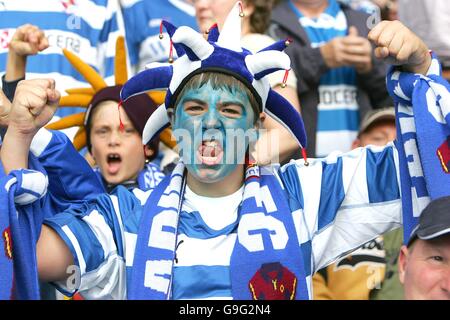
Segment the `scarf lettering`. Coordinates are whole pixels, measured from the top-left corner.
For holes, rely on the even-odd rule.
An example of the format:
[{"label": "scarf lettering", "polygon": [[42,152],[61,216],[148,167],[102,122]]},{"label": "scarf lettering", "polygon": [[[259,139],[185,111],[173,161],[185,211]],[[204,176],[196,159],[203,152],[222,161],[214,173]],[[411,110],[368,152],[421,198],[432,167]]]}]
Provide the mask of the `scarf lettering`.
[{"label": "scarf lettering", "polygon": [[285,249],[288,241],[288,235],[285,227],[283,223],[272,216],[267,216],[263,213],[247,214],[241,218],[240,225],[238,232],[238,237],[239,241],[248,251],[253,252],[265,250],[262,230],[268,230],[273,248],[276,250],[281,250]]},{"label": "scarf lettering", "polygon": [[416,130],[414,118],[411,114],[410,108],[399,104],[399,112],[404,112],[405,116],[400,118],[399,121],[400,126],[404,143],[404,149],[406,157],[409,174],[411,178],[411,188],[413,211],[413,216],[418,217],[429,201],[425,180],[420,160],[416,137]]},{"label": "scarf lettering", "polygon": [[172,265],[172,261],[168,260],[159,260],[155,261],[147,261],[146,264],[144,282],[144,286],[162,293],[167,294],[169,288],[170,280]]},{"label": "scarf lettering", "polygon": [[162,249],[172,250],[174,244],[176,240],[176,236],[175,232],[176,228],[177,216],[177,212],[174,210],[164,210],[160,213],[154,217],[149,237],[148,246],[157,248]]}]

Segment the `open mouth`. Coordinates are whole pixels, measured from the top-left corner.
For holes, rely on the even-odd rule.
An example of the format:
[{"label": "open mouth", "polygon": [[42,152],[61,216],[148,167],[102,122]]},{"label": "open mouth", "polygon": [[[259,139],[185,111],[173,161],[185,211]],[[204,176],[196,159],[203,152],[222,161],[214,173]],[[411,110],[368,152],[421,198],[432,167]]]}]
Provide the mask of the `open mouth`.
[{"label": "open mouth", "polygon": [[221,163],[223,156],[223,150],[221,144],[216,140],[203,140],[197,151],[197,156],[200,162],[205,165],[210,166],[216,165]]},{"label": "open mouth", "polygon": [[115,153],[111,153],[107,155],[108,173],[111,174],[116,174],[120,169],[121,161],[121,157],[119,154]]}]

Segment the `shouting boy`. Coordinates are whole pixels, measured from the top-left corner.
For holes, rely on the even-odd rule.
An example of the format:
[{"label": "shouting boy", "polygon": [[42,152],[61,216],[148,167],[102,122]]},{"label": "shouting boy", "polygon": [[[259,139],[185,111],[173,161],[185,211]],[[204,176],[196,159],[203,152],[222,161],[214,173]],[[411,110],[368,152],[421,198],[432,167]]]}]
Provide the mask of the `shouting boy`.
[{"label": "shouting boy", "polygon": [[[144,143],[171,123],[182,157],[174,171],[152,190],[144,207],[134,195],[119,187],[109,195],[103,195],[78,207],[69,209],[45,221],[37,245],[37,263],[40,277],[55,284],[63,293],[72,294],[77,291],[92,299],[199,299],[203,298],[238,299],[307,299],[311,297],[311,274],[380,234],[400,226],[402,205],[398,180],[398,155],[395,146],[359,148],[347,154],[333,154],[325,159],[308,159],[293,161],[281,168],[276,165],[261,167],[245,159],[249,148],[256,138],[252,131],[259,127],[262,112],[285,124],[303,148],[306,142],[302,120],[289,103],[271,90],[265,76],[275,70],[290,70],[290,61],[282,51],[289,42],[281,41],[254,55],[239,46],[240,27],[238,2],[231,12],[220,34],[217,29],[211,28],[208,41],[188,27],[176,28],[164,22],[179,57],[173,64],[153,64],[125,84],[120,96],[125,100],[138,93],[159,88],[168,88],[165,104],[152,114],[143,133]],[[2,150],[2,161],[7,172],[26,167],[27,146],[34,133],[51,117],[52,103],[56,96],[54,86],[41,86],[31,93],[36,99],[25,99],[26,93],[17,96]],[[379,24],[368,37],[377,44],[376,54],[381,58],[392,58],[396,64],[403,64],[402,71],[425,75],[432,64],[432,58],[423,42],[399,22]],[[68,268],[75,265],[78,271],[76,284],[69,280]],[[14,141],[24,141],[19,148],[12,148]],[[235,143],[242,135],[247,136],[242,143]],[[15,154],[5,159],[3,154]]]}]

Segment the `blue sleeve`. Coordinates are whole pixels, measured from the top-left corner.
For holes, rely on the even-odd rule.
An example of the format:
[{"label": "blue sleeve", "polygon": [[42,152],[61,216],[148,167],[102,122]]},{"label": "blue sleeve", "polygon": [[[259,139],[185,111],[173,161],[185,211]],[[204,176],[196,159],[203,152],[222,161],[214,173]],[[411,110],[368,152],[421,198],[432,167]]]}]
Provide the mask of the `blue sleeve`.
[{"label": "blue sleeve", "polygon": [[138,221],[142,208],[139,200],[123,187],[119,187],[110,195],[105,194],[80,206],[71,208],[43,222],[57,232],[71,251],[81,279],[78,287],[71,287],[66,283],[55,283],[58,289],[67,295],[71,295],[78,291],[87,299],[124,299],[126,295],[125,280],[126,276],[125,269],[125,242],[123,221],[127,221],[126,216],[136,216]]},{"label": "blue sleeve", "polygon": [[391,143],[384,147],[369,146],[365,148],[359,148],[345,154],[333,153],[325,159],[310,159],[309,166],[305,166],[301,160],[294,161],[282,167],[279,174],[290,200],[290,206],[299,227],[300,243],[309,245],[314,260],[310,270],[318,270],[331,263],[336,259],[383,233],[401,226],[401,211],[402,207],[400,197],[398,171],[398,155],[395,146]]},{"label": "blue sleeve", "polygon": [[37,158],[45,170],[49,180],[49,193],[55,203],[55,210],[61,211],[66,207],[62,204],[80,203],[86,200],[92,199],[105,192],[104,188],[87,162],[76,150],[66,135],[63,132],[41,129],[32,141],[31,151]]}]

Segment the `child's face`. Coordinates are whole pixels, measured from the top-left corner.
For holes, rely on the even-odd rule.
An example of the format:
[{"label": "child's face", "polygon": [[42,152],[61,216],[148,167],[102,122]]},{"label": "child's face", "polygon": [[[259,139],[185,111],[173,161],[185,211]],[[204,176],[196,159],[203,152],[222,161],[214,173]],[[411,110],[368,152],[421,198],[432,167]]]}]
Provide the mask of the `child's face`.
[{"label": "child's face", "polygon": [[120,125],[118,113],[118,103],[114,101],[106,101],[99,104],[94,110],[92,121],[92,126],[90,136],[92,146],[91,153],[100,169],[103,178],[110,184],[119,184],[125,181],[136,178],[138,174],[143,168],[145,164],[145,157],[141,137],[124,111],[120,110],[121,119],[124,125],[124,130],[120,131]]},{"label": "child's face", "polygon": [[175,111],[175,117],[172,128],[177,141],[181,156],[190,174],[198,180],[207,183],[217,182],[223,179],[236,169],[236,165],[244,163],[245,153],[250,141],[256,141],[254,127],[255,115],[250,103],[247,93],[238,90],[225,88],[215,89],[208,83],[201,87],[188,90],[180,99]]}]

